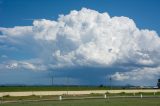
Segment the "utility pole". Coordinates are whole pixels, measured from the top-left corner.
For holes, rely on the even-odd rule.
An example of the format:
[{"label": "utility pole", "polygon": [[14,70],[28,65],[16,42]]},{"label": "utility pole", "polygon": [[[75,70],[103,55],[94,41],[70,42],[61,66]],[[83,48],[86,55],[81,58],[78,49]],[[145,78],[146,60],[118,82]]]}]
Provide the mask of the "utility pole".
[{"label": "utility pole", "polygon": [[53,74],[51,78],[52,82],[52,87],[53,85]]},{"label": "utility pole", "polygon": [[68,75],[66,79],[67,81],[67,94],[68,96],[69,86],[69,78]]},{"label": "utility pole", "polygon": [[53,73],[55,72],[51,71],[50,72],[50,76],[49,81],[50,79],[50,85],[53,86],[54,80],[54,74]]},{"label": "utility pole", "polygon": [[112,90],[112,80],[111,75],[109,79],[110,81],[110,90]]},{"label": "utility pole", "polygon": [[107,74],[105,77],[105,85],[107,89]]}]

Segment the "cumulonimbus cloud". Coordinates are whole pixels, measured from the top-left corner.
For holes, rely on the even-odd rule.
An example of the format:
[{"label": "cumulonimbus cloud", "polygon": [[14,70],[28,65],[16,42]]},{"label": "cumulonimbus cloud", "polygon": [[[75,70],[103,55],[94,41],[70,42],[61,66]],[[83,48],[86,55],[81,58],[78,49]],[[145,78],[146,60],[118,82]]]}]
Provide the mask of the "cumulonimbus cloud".
[{"label": "cumulonimbus cloud", "polygon": [[79,11],[73,10],[69,14],[65,15],[60,15],[57,21],[44,19],[40,20],[34,20],[32,26],[16,26],[12,28],[0,28],[2,35],[0,35],[0,43],[3,44],[0,48],[5,52],[9,47],[9,50],[14,48],[19,50],[11,50],[11,51],[24,56],[31,55],[26,59],[37,59],[41,60],[41,63],[47,67],[58,68],[56,67],[77,66],[104,67],[127,64],[141,65],[145,67],[150,66],[160,66],[160,39],[157,33],[153,31],[146,29],[141,29],[137,28],[135,23],[132,19],[123,16],[119,17],[110,17],[108,13],[100,13],[94,10],[83,8]]}]

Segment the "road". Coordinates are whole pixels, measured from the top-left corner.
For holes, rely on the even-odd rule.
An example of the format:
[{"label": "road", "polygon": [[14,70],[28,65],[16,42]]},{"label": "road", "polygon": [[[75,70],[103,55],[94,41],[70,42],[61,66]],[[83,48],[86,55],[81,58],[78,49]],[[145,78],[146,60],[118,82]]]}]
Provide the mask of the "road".
[{"label": "road", "polygon": [[42,95],[67,95],[65,94],[72,95],[76,95],[91,94],[95,94],[93,93],[98,94],[103,94],[108,92],[109,93],[123,93],[121,92],[129,93],[141,93],[139,92],[146,93],[153,93],[153,94],[157,92],[160,92],[160,89],[141,89],[143,90],[138,89],[136,90],[94,90],[78,91],[32,91],[16,92],[0,92],[0,97],[8,95],[11,96],[26,96],[37,95],[41,96],[40,95],[44,96]]}]

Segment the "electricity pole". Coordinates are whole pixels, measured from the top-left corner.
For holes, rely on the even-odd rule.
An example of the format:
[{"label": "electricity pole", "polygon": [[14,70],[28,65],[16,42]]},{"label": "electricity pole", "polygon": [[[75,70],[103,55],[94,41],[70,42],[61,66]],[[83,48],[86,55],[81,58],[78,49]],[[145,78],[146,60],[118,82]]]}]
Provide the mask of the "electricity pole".
[{"label": "electricity pole", "polygon": [[53,74],[51,78],[52,82],[52,87],[53,85]]},{"label": "electricity pole", "polygon": [[110,90],[112,90],[112,80],[111,75],[109,79],[110,81]]}]

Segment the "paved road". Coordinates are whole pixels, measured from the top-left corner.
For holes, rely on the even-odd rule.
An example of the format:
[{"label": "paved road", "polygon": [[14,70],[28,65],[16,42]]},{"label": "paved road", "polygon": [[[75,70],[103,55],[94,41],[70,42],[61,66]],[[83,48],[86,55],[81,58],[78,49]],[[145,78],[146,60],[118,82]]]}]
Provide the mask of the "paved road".
[{"label": "paved road", "polygon": [[23,96],[38,95],[65,95],[63,94],[75,95],[90,94],[94,93],[103,94],[108,92],[109,93],[123,93],[121,92],[130,93],[137,93],[141,92],[146,93],[153,93],[160,92],[160,89],[145,89],[147,90],[143,89],[145,90],[94,90],[78,91],[34,91],[30,92],[32,91],[18,92],[0,92],[0,97],[7,95],[12,96]]}]

